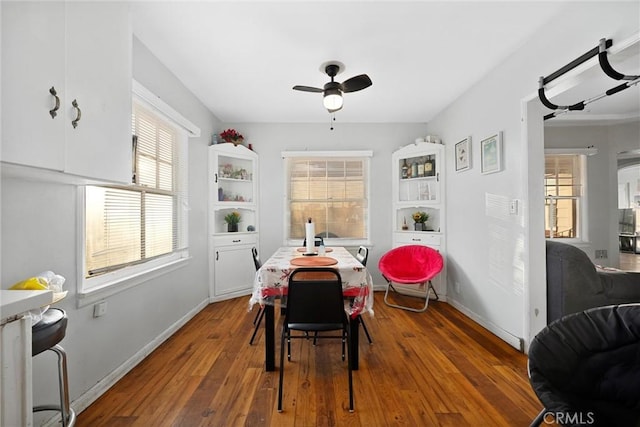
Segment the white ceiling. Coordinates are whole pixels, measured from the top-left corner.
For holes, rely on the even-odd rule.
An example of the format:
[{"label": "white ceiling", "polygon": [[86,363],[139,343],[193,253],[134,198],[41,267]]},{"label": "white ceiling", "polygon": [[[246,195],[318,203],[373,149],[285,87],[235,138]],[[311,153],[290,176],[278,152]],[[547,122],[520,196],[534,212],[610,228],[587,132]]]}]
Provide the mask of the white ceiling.
[{"label": "white ceiling", "polygon": [[[509,2],[361,1],[355,2],[259,1],[255,2],[187,1],[163,2],[133,2],[132,9],[134,34],[223,122],[329,122],[329,116],[322,106],[322,94],[292,91],[294,84],[321,87],[330,79],[318,69],[323,62],[336,59],[346,65],[346,70],[336,77],[337,82],[366,72],[374,84],[363,91],[345,94],[345,106],[335,117],[341,122],[427,122],[512,53],[564,7],[563,2]],[[635,101],[639,98],[636,86]]]}]

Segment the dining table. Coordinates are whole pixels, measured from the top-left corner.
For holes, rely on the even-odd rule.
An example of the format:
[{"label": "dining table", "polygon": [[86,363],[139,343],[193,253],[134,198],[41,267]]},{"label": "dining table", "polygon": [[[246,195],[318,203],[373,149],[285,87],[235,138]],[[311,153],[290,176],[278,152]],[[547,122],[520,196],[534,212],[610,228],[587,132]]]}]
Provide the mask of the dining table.
[{"label": "dining table", "polygon": [[288,284],[288,277],[293,270],[299,267],[325,267],[337,269],[342,279],[343,293],[346,301],[345,308],[350,318],[351,345],[348,352],[352,363],[352,369],[357,370],[359,366],[359,334],[360,316],[365,313],[373,314],[373,288],[372,277],[365,267],[345,248],[334,246],[324,248],[324,254],[321,248],[316,247],[314,255],[307,253],[307,248],[285,246],[280,248],[256,271],[252,295],[249,304],[250,309],[257,304],[264,308],[265,346],[265,371],[275,371],[275,312],[274,307],[279,300],[281,308],[286,310],[286,299]]}]

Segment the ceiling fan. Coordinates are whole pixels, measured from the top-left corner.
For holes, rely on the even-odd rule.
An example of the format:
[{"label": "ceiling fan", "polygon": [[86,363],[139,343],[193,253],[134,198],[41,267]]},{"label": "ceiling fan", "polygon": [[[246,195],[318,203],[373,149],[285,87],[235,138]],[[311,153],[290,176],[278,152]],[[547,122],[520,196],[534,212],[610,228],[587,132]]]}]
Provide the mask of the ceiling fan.
[{"label": "ceiling fan", "polygon": [[371,79],[365,74],[358,75],[348,79],[341,83],[334,81],[334,77],[345,69],[344,64],[336,61],[330,61],[321,65],[320,70],[328,75],[332,80],[325,84],[323,89],[307,86],[295,85],[292,90],[308,92],[323,93],[323,106],[331,113],[338,111],[343,107],[343,93],[355,92],[366,88],[372,85]]}]

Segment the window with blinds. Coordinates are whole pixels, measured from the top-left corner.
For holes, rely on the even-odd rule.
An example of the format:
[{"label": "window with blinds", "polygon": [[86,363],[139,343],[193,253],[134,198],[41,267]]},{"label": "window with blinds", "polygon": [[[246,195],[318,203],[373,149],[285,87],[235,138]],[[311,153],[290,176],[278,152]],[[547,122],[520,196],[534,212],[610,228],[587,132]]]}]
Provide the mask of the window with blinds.
[{"label": "window with blinds", "polygon": [[305,222],[310,216],[315,224],[316,235],[320,235],[327,239],[342,239],[354,241],[366,241],[369,235],[368,224],[369,198],[368,193],[368,173],[369,157],[344,157],[324,155],[299,157],[293,156],[285,157],[287,176],[287,191],[288,221],[286,225],[289,240],[303,240],[305,236]]},{"label": "window with blinds", "polygon": [[180,175],[180,142],[186,138],[172,123],[134,101],[132,112],[132,152],[133,158],[132,185],[124,187],[87,186],[85,192],[85,277],[88,278],[125,267],[145,262],[172,253],[180,248],[180,213],[177,208],[184,203],[186,182],[176,178]]},{"label": "window with blinds", "polygon": [[549,154],[545,156],[545,175],[544,179],[545,193],[545,237],[550,238],[581,238],[580,231],[584,184],[583,180],[585,159],[585,155],[569,154],[556,155]]}]

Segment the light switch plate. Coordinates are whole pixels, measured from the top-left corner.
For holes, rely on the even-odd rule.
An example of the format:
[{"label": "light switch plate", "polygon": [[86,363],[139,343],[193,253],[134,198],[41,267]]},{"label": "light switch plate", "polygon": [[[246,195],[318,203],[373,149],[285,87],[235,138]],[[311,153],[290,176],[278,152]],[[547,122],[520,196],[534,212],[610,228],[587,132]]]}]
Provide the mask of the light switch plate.
[{"label": "light switch plate", "polygon": [[514,199],[510,201],[509,209],[509,213],[513,215],[517,215],[518,213],[518,208],[519,202],[518,204],[518,199]]}]

